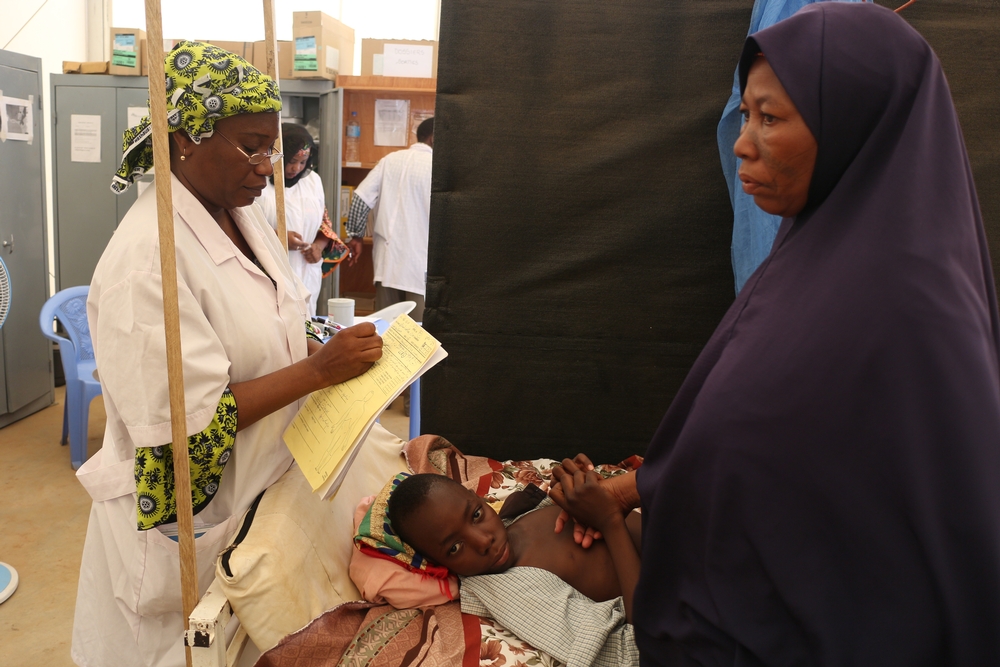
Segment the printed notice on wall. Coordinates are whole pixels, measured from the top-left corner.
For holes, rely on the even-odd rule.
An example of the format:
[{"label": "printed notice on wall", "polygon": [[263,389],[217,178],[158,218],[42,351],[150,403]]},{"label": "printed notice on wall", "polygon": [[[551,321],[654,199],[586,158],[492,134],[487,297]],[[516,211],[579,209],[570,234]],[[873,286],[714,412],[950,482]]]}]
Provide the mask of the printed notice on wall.
[{"label": "printed notice on wall", "polygon": [[386,76],[399,77],[431,78],[433,70],[433,46],[420,46],[404,44],[387,44],[384,46],[383,57],[382,74]]},{"label": "printed notice on wall", "polygon": [[91,115],[71,114],[71,162],[97,163],[101,161],[100,143],[101,139],[101,115]]},{"label": "printed notice on wall", "polygon": [[146,107],[137,107],[129,106],[127,109],[127,127],[130,128],[134,127],[140,123],[143,117],[149,114]]},{"label": "printed notice on wall", "polygon": [[409,115],[409,100],[391,100],[375,99],[375,113],[374,146],[407,146],[407,139]]},{"label": "printed notice on wall", "polygon": [[31,142],[33,138],[33,99],[22,99],[10,97],[0,96],[0,137],[4,141],[20,141]]}]

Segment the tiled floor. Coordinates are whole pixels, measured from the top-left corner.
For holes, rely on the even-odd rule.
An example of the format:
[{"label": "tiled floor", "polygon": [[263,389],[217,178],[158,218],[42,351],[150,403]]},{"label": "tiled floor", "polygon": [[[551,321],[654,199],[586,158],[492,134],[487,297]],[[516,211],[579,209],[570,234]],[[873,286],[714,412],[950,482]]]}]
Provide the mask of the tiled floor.
[{"label": "tiled floor", "polygon": [[[63,388],[57,388],[55,405],[0,430],[0,560],[11,565],[18,571],[20,583],[13,596],[0,605],[0,664],[4,667],[60,667],[72,665],[69,651],[80,561],[90,507],[89,497],[77,481],[71,468],[68,448],[59,445],[63,411]],[[89,451],[92,455],[101,445],[105,423],[104,403],[98,398],[91,405],[89,428]],[[398,399],[380,420],[387,429],[405,439],[409,420],[402,414],[402,399]]]}]

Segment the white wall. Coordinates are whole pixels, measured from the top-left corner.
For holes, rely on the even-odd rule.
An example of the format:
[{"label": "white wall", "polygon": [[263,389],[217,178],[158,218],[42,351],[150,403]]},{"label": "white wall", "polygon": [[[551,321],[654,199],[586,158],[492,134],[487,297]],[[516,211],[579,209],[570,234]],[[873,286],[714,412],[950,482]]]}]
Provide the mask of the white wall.
[{"label": "white wall", "polygon": [[[391,39],[437,39],[440,0],[275,0],[276,30],[278,40],[292,40],[292,12],[320,10],[355,29],[354,75],[360,75],[361,59],[361,38]],[[238,41],[255,41],[264,39],[263,2],[251,0],[172,0],[162,4],[163,33],[166,38],[208,39]],[[113,26],[141,28],[145,25],[144,0],[113,0]],[[198,16],[196,23],[190,16]]]},{"label": "white wall", "polygon": [[45,169],[49,280],[49,292],[53,293],[55,284],[54,271],[53,210],[51,143],[51,106],[49,100],[50,73],[62,73],[62,60],[87,61],[87,15],[88,3],[81,0],[0,0],[0,49],[41,58],[43,74],[42,102],[43,114],[41,130],[44,137],[44,153]]}]

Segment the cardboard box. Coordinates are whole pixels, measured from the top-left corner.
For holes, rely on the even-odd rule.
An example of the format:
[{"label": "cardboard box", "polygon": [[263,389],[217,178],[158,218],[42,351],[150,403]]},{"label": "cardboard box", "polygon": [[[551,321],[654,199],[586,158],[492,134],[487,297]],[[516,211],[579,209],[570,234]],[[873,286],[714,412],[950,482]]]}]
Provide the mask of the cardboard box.
[{"label": "cardboard box", "polygon": [[[289,41],[277,41],[278,55],[278,76],[279,80],[293,78],[293,63],[294,53],[293,42]],[[266,42],[262,40],[252,43],[252,58],[251,62],[255,68],[266,74],[267,73],[266,52]]]},{"label": "cardboard box", "polygon": [[110,34],[111,50],[111,60],[109,66],[109,73],[113,75],[134,76],[140,76],[142,72],[143,58],[141,46],[145,38],[145,30],[130,28],[111,28]]},{"label": "cardboard box", "polygon": [[254,42],[240,42],[226,41],[208,40],[208,43],[235,54],[252,63]]},{"label": "cardboard box", "polygon": [[294,46],[292,77],[300,79],[319,79],[336,80],[338,73],[353,74],[354,37],[354,29],[319,11],[308,12],[293,12],[293,38]]},{"label": "cardboard box", "polygon": [[[383,75],[392,76],[406,76],[418,78],[437,78],[438,46],[437,41],[425,40],[362,39],[361,60],[361,76]],[[395,49],[397,55],[409,55],[407,67],[403,68],[404,73],[394,74],[385,74],[385,63],[384,56],[387,45],[397,45],[401,47],[416,47],[410,49]],[[428,47],[431,51],[430,75],[426,75],[427,65],[422,62],[426,57]],[[412,51],[408,54],[404,54],[406,50]]]},{"label": "cardboard box", "polygon": [[87,61],[83,62],[73,61],[63,61],[63,73],[98,74],[107,74],[109,65],[108,61]]},{"label": "cardboard box", "polygon": [[[143,39],[141,44],[142,62],[142,76],[148,76],[148,61],[147,40]],[[165,55],[171,52],[176,44],[183,40],[177,39],[165,39],[163,41],[163,51]]]}]

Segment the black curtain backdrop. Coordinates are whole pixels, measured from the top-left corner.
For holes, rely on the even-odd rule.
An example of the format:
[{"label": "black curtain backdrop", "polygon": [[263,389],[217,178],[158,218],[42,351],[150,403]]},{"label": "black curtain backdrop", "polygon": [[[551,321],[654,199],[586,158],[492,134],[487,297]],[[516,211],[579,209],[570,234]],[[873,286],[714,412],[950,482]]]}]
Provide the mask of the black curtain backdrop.
[{"label": "black curtain backdrop", "polygon": [[[443,343],[450,356],[423,380],[423,432],[442,434],[464,451],[502,459],[570,456],[582,450],[601,462],[614,462],[643,450],[697,355],[735,296],[730,259],[732,212],[719,161],[716,130],[750,20],[751,0],[704,0],[696,2],[577,0],[445,0],[442,4],[427,298],[424,326]],[[1000,56],[996,2],[922,0],[904,13],[938,50],[954,94],[967,139],[995,259],[1000,256],[1000,131],[998,127]]]}]

